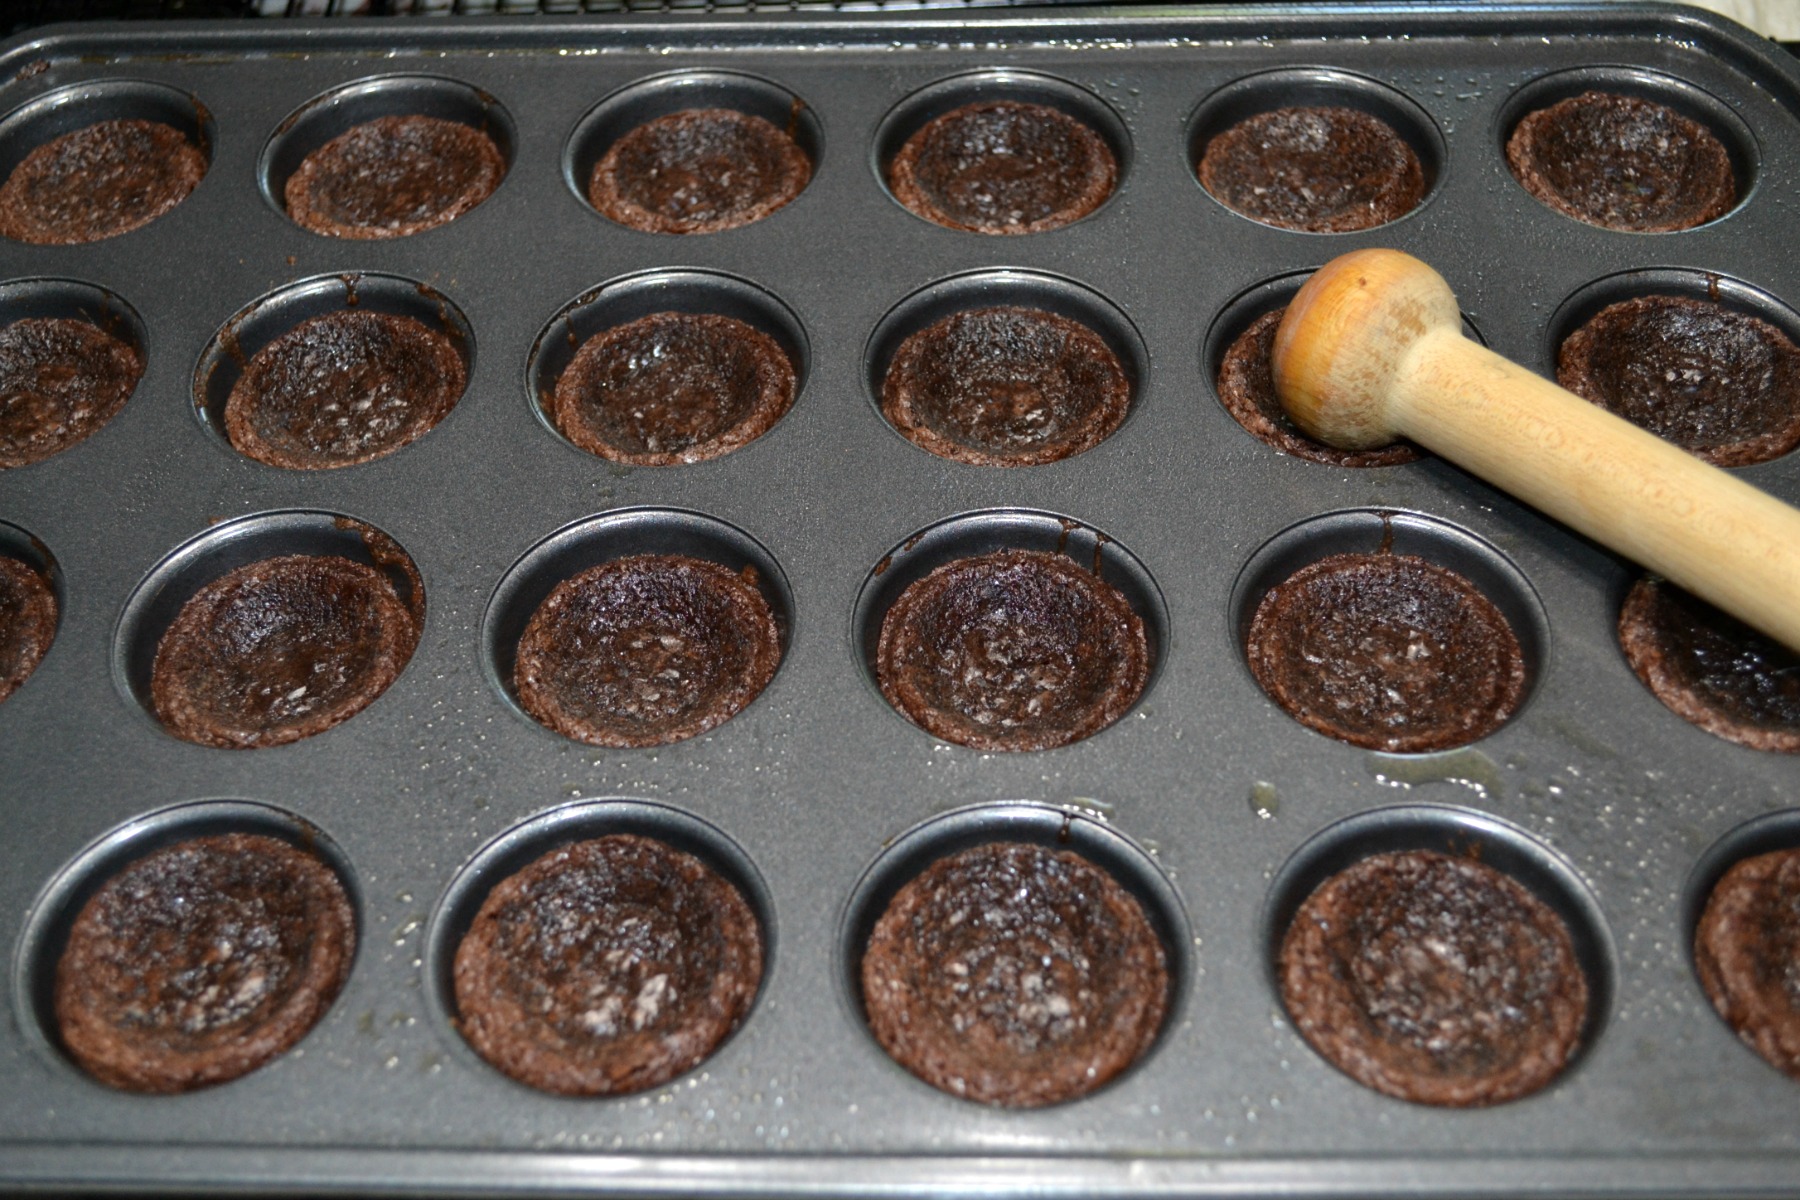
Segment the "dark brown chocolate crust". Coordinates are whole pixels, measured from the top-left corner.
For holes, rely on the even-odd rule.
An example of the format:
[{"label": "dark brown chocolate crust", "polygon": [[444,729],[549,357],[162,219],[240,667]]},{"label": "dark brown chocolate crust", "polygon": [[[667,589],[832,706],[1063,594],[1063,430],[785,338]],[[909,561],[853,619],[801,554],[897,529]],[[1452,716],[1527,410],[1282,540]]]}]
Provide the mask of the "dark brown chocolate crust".
[{"label": "dark brown chocolate crust", "polygon": [[1800,656],[1723,612],[1668,582],[1647,576],[1636,581],[1622,606],[1618,627],[1619,643],[1633,671],[1662,703],[1684,719],[1714,735],[1754,749],[1792,754],[1800,752]]},{"label": "dark brown chocolate crust", "polygon": [[861,984],[869,1028],[883,1048],[908,1071],[943,1091],[984,1104],[1035,1108],[1075,1099],[1104,1085],[1141,1059],[1159,1034],[1171,989],[1164,948],[1138,902],[1108,873],[1072,852],[1019,843],[990,843],[936,861],[902,887],[877,922],[861,958]]},{"label": "dark brown chocolate crust", "polygon": [[1110,197],[1118,179],[1117,161],[1106,141],[1081,120],[1047,105],[999,100],[967,104],[935,117],[910,136],[888,165],[888,183],[897,201],[917,215],[953,229],[990,234],[1028,234],[1058,228],[1090,214]]},{"label": "dark brown chocolate crust", "polygon": [[486,1061],[518,1081],[549,1092],[574,1095],[613,1095],[649,1089],[687,1072],[709,1057],[743,1022],[758,991],[764,962],[760,925],[738,889],[692,856],[644,836],[615,834],[553,850],[494,887],[458,947],[453,971],[458,1030]]},{"label": "dark brown chocolate crust", "polygon": [[1394,220],[1418,206],[1425,192],[1423,169],[1413,148],[1385,122],[1361,110],[1337,107],[1288,107],[1256,114],[1210,139],[1196,170],[1202,186],[1222,203],[1250,219],[1282,228],[1313,232],[1347,232],[1371,228]]},{"label": "dark brown chocolate crust", "polygon": [[1372,450],[1343,450],[1318,441],[1301,432],[1286,415],[1277,396],[1272,375],[1272,352],[1276,333],[1287,306],[1282,306],[1257,318],[1233,340],[1222,358],[1216,384],[1221,400],[1230,415],[1252,435],[1281,452],[1307,461],[1345,468],[1360,468],[1398,465],[1418,460],[1420,453],[1411,443],[1401,441]]},{"label": "dark brown chocolate crust", "polygon": [[1800,441],[1800,349],[1784,332],[1763,319],[1708,300],[1678,295],[1647,295],[1608,305],[1568,336],[1559,348],[1557,378],[1563,387],[1718,466],[1737,467],[1767,461],[1790,452]]},{"label": "dark brown chocolate crust", "polygon": [[37,569],[22,561],[0,554],[0,702],[10,697],[33,673],[49,649],[57,630],[58,604],[50,583]]},{"label": "dark brown chocolate crust", "polygon": [[1116,355],[1094,331],[1077,321],[1045,311],[1019,307],[989,307],[953,313],[908,336],[897,349],[882,384],[882,413],[907,439],[941,457],[981,466],[1026,466],[1058,461],[1094,447],[1115,431],[1129,413],[1131,385]]},{"label": "dark brown chocolate crust", "polygon": [[347,308],[307,319],[255,352],[225,402],[224,421],[227,438],[239,452],[272,466],[306,470],[329,469],[362,463],[391,454],[429,432],[453,408],[467,384],[465,364],[450,336],[411,317]]},{"label": "dark brown chocolate crust", "polygon": [[129,344],[83,320],[67,318],[27,318],[0,328],[0,468],[16,467],[44,460],[87,438],[113,418],[133,392],[145,368],[142,357]]},{"label": "dark brown chocolate crust", "polygon": [[1556,1079],[1578,1048],[1589,1008],[1588,984],[1564,921],[1516,880],[1476,861],[1422,850],[1367,857],[1323,882],[1299,909],[1284,938],[1279,957],[1281,997],[1296,1028],[1322,1056],[1363,1085],[1407,1101],[1453,1107],[1488,1106],[1529,1095]]},{"label": "dark brown chocolate crust", "polygon": [[877,680],[884,695],[901,714],[938,738],[977,749],[995,751],[1043,750],[1077,742],[1115,723],[1133,706],[1146,684],[1151,660],[1143,623],[1120,591],[1092,572],[1059,554],[1012,550],[959,559],[940,566],[905,589],[883,619],[877,650]]},{"label": "dark brown chocolate crust", "polygon": [[1635,96],[1589,91],[1526,115],[1507,140],[1506,157],[1513,174],[1530,193],[1546,205],[1576,220],[1617,230],[1640,232],[1667,232],[1699,226],[1727,213],[1736,203],[1736,183],[1727,150],[1711,130],[1662,104]]},{"label": "dark brown chocolate crust", "polygon": [[109,1086],[138,1092],[179,1093],[228,1081],[261,1067],[293,1047],[324,1015],[350,973],[356,942],[355,915],[336,872],[313,855],[274,838],[246,833],[196,838],[158,851],[126,867],[87,902],[75,922],[56,970],[54,1009],[62,1045],[82,1068]]},{"label": "dark brown chocolate crust", "polygon": [[159,719],[175,736],[204,745],[235,749],[275,747],[318,734],[354,716],[384,692],[408,662],[419,638],[418,616],[400,599],[387,576],[373,567],[338,556],[288,555],[248,564],[213,580],[185,603],[158,643],[151,674],[152,705]]},{"label": "dark brown chocolate crust", "polygon": [[1333,555],[1308,565],[1266,593],[1253,615],[1246,650],[1253,676],[1274,701],[1308,728],[1357,746],[1396,753],[1435,751],[1463,745],[1492,734],[1516,711],[1525,690],[1524,658],[1516,637],[1501,612],[1464,577],[1415,556],[1382,553]]},{"label": "dark brown chocolate crust", "polygon": [[812,163],[791,135],[765,119],[731,109],[693,109],[658,117],[626,133],[607,150],[595,167],[589,183],[588,199],[599,212],[622,225],[645,232],[672,234],[710,233],[740,227],[764,218],[796,198],[811,179]]},{"label": "dark brown chocolate crust", "polygon": [[27,243],[63,245],[95,242],[145,226],[183,201],[207,172],[206,156],[173,127],[147,120],[121,119],[104,121],[65,134],[33,149],[0,185],[0,235]]},{"label": "dark brown chocolate crust", "polygon": [[518,643],[514,680],[521,706],[535,719],[558,733],[592,745],[643,748],[685,740],[714,728],[746,707],[772,679],[782,654],[774,612],[756,587],[753,567],[738,573],[716,563],[678,555],[635,555],[608,561],[561,582],[534,613]]},{"label": "dark brown chocolate crust", "polygon": [[285,184],[284,197],[290,219],[317,234],[347,239],[382,239],[406,236],[447,223],[481,204],[497,189],[506,171],[505,159],[487,132],[455,121],[415,114],[386,116],[357,125],[309,153]]},{"label": "dark brown chocolate crust", "polygon": [[582,344],[545,401],[547,415],[562,434],[580,448],[609,460],[640,466],[667,466],[713,459],[738,449],[766,433],[793,405],[797,381],[793,365],[774,338],[744,322],[720,315],[662,311],[595,334]]},{"label": "dark brown chocolate crust", "polygon": [[1800,848],[1787,848],[1738,861],[1714,886],[1695,933],[1695,964],[1703,989],[1720,1015],[1760,1056],[1790,1076],[1800,1081]]}]

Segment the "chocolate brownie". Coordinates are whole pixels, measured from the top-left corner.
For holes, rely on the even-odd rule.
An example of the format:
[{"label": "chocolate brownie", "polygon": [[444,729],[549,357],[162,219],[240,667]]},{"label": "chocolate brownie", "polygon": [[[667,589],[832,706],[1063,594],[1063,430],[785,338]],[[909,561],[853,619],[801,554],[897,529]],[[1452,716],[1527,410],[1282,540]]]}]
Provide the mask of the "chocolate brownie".
[{"label": "chocolate brownie", "polygon": [[607,150],[593,170],[588,189],[589,202],[602,214],[623,225],[645,232],[676,234],[710,233],[735,228],[760,220],[795,199],[809,182],[813,164],[791,134],[763,118],[730,109],[693,109],[658,117],[626,133]]},{"label": "chocolate brownie", "polygon": [[1662,104],[1636,96],[1589,91],[1528,114],[1516,125],[1506,144],[1506,161],[1522,185],[1541,202],[1574,219],[1619,231],[1664,232],[1699,226],[1724,214],[1736,204],[1736,182],[1727,150],[1710,129]]},{"label": "chocolate brownie", "polygon": [[1619,617],[1618,632],[1621,648],[1635,673],[1662,703],[1686,720],[1715,735],[1758,750],[1800,754],[1800,655],[1672,584],[1647,575],[1636,582],[1628,594]]},{"label": "chocolate brownie", "polygon": [[959,559],[940,566],[905,589],[883,618],[877,649],[877,679],[882,693],[899,712],[937,738],[982,750],[1015,751],[1048,749],[1079,741],[1117,722],[1133,706],[1148,680],[1150,656],[1143,622],[1118,590],[1095,573],[1056,553],[1010,550]]},{"label": "chocolate brownie", "polygon": [[518,644],[514,678],[520,705],[535,719],[558,733],[592,745],[643,748],[685,740],[714,728],[746,707],[773,678],[782,652],[774,613],[756,586],[754,567],[735,572],[719,564],[680,555],[635,555],[604,562],[559,583],[532,615]]},{"label": "chocolate brownie", "polygon": [[1256,221],[1282,228],[1313,232],[1347,232],[1371,228],[1396,219],[1417,207],[1426,191],[1422,166],[1414,149],[1383,120],[1360,110],[1338,107],[1288,107],[1255,114],[1210,139],[1196,170],[1202,186],[1224,205]]},{"label": "chocolate brownie", "polygon": [[47,652],[56,634],[59,608],[54,591],[45,576],[26,563],[0,554],[0,702],[10,697],[32,674]]},{"label": "chocolate brownie", "polygon": [[296,554],[265,559],[236,569],[210,582],[184,604],[159,641],[151,672],[152,705],[160,721],[177,737],[204,745],[236,749],[278,746],[320,733],[363,711],[398,677],[418,643],[422,613],[402,601],[390,579],[378,569],[343,557]]},{"label": "chocolate brownie", "polygon": [[953,229],[990,234],[1026,234],[1058,228],[1088,215],[1107,200],[1117,183],[1118,161],[1104,139],[1082,121],[1050,106],[1017,101],[997,100],[967,104],[935,117],[910,136],[888,165],[888,182],[896,200],[919,216]]},{"label": "chocolate brownie", "polygon": [[1695,934],[1695,964],[1704,990],[1717,1011],[1748,1045],[1774,1066],[1800,1081],[1800,848],[1788,848],[1743,859],[1731,867],[1712,890]]},{"label": "chocolate brownie", "polygon": [[990,307],[953,313],[908,336],[897,349],[882,384],[882,413],[907,439],[939,456],[980,466],[1026,466],[1058,461],[1094,447],[1118,428],[1129,411],[1132,387],[1118,358],[1098,335],[1080,322],[1048,312],[1020,307]]},{"label": "chocolate brownie", "polygon": [[70,318],[26,318],[0,328],[0,468],[15,467],[44,460],[87,438],[108,422],[126,404],[144,371],[144,359],[131,345],[88,322]]},{"label": "chocolate brownie", "polygon": [[1155,1041],[1168,1006],[1171,986],[1164,947],[1136,899],[1105,871],[1075,853],[1022,843],[988,843],[936,861],[902,887],[877,922],[862,955],[861,988],[870,1029],[883,1048],[912,1074],[951,1094],[994,1106],[1037,1107],[1073,1100],[1108,1083],[1139,1060]]},{"label": "chocolate brownie", "polygon": [[465,388],[467,368],[450,335],[408,316],[346,308],[306,319],[254,353],[227,398],[223,416],[227,439],[239,452],[270,465],[293,469],[329,469],[365,462],[393,453],[430,431],[454,406]]},{"label": "chocolate brownie", "polygon": [[1651,294],[1613,303],[1594,315],[1565,339],[1558,353],[1557,381],[1564,387],[1713,464],[1728,467],[1751,465],[1786,454],[1800,443],[1800,349],[1782,330],[1757,317],[1702,298]]},{"label": "chocolate brownie", "polygon": [[744,322],[720,315],[662,311],[601,332],[584,341],[544,402],[547,414],[560,432],[578,447],[610,460],[641,466],[664,466],[697,462],[725,455],[762,436],[789,410],[795,397],[797,381],[793,365],[775,339]]},{"label": "chocolate brownie", "polygon": [[1327,1060],[1363,1085],[1407,1101],[1454,1107],[1489,1106],[1537,1092],[1558,1076],[1578,1049],[1589,1007],[1589,988],[1566,925],[1551,908],[1510,877],[1473,859],[1416,850],[1372,855],[1325,880],[1300,907],[1283,939],[1278,962],[1282,999],[1297,1030]]},{"label": "chocolate brownie", "polygon": [[743,1022],[758,991],[763,968],[763,939],[758,921],[737,888],[696,858],[648,837],[617,833],[550,851],[492,888],[456,951],[453,972],[457,1027],[472,1047],[497,1069],[530,1087],[570,1095],[609,1095],[643,1091],[687,1072],[710,1056]]},{"label": "chocolate brownie", "polygon": [[1491,734],[1513,715],[1524,696],[1525,662],[1516,636],[1499,610],[1464,577],[1416,556],[1379,553],[1332,555],[1302,568],[1265,594],[1252,617],[1246,650],[1252,673],[1268,695],[1297,720],[1320,733],[1369,749],[1403,753],[1434,751],[1463,745]]},{"label": "chocolate brownie", "polygon": [[505,159],[491,137],[483,130],[454,121],[421,115],[385,116],[354,126],[308,154],[284,185],[284,198],[290,218],[317,234],[350,239],[380,239],[402,237],[445,224],[478,206],[497,189],[506,171]]},{"label": "chocolate brownie", "polygon": [[148,120],[120,119],[103,121],[63,135],[32,149],[0,186],[0,235],[27,243],[65,245],[93,242],[119,235],[148,224],[183,201],[207,172],[206,156],[173,127]]},{"label": "chocolate brownie", "polygon": [[138,1092],[181,1093],[238,1078],[280,1056],[303,1038],[326,1012],[350,973],[356,942],[355,915],[336,872],[312,854],[269,836],[235,833],[191,839],[149,854],[115,875],[83,906],[56,967],[54,1007],[61,1044],[82,1068],[109,1086]]},{"label": "chocolate brownie", "polygon": [[1416,461],[1420,452],[1404,440],[1372,450],[1344,450],[1318,441],[1301,432],[1286,414],[1277,396],[1272,373],[1272,353],[1276,333],[1287,306],[1283,306],[1260,316],[1232,341],[1222,358],[1216,384],[1222,402],[1232,417],[1255,437],[1279,451],[1308,461],[1346,468],[1390,466]]}]

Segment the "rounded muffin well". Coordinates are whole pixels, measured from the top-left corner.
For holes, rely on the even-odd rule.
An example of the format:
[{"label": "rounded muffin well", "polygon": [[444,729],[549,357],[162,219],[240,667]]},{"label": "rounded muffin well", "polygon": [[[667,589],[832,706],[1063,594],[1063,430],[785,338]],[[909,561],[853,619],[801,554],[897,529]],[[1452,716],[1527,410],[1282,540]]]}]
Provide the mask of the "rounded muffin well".
[{"label": "rounded muffin well", "polygon": [[644,232],[672,234],[714,233],[759,221],[795,199],[810,180],[812,164],[793,136],[761,117],[730,109],[691,109],[656,118],[626,133],[608,148],[593,170],[587,196],[596,210],[616,222]]},{"label": "rounded muffin well", "polygon": [[98,241],[138,229],[175,207],[190,194],[207,171],[207,157],[172,126],[137,118],[101,121],[63,135],[33,149],[0,185],[0,235],[30,244],[65,245]]},{"label": "rounded muffin well", "polygon": [[506,171],[505,159],[491,137],[482,130],[455,121],[415,114],[383,116],[354,126],[308,154],[282,189],[289,216],[303,227],[322,235],[351,239],[382,239],[406,236],[447,223],[478,206],[497,189]]},{"label": "rounded muffin well", "polygon": [[69,318],[26,318],[0,328],[0,469],[40,462],[86,439],[110,421],[133,393],[145,367],[142,356],[131,345],[85,321]]},{"label": "rounded muffin well", "polygon": [[1384,121],[1358,109],[1337,107],[1288,107],[1255,114],[1209,140],[1196,170],[1202,186],[1224,205],[1253,220],[1286,229],[1311,232],[1349,232],[1383,225],[1417,208],[1425,193],[1424,172],[1415,150]]},{"label": "rounded muffin well", "polygon": [[33,673],[47,652],[56,634],[59,606],[49,580],[27,563],[8,556],[0,556],[0,702],[10,697]]},{"label": "rounded muffin well", "polygon": [[1761,1057],[1796,1080],[1800,1080],[1800,858],[1800,847],[1753,856],[1735,863],[1714,886],[1695,932],[1695,964],[1704,990],[1718,1013]]}]

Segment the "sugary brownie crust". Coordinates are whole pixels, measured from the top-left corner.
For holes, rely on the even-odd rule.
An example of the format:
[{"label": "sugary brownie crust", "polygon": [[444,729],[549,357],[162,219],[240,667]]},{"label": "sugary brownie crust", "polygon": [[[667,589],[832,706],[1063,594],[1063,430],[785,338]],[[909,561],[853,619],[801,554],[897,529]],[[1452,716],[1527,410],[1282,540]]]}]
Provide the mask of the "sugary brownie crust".
[{"label": "sugary brownie crust", "polygon": [[357,125],[308,154],[284,185],[284,197],[291,220],[318,234],[347,239],[383,239],[407,236],[448,223],[479,205],[497,189],[506,171],[505,159],[488,133],[456,121],[414,114],[385,116]]},{"label": "sugary brownie crust", "polygon": [[1357,109],[1337,107],[1288,107],[1256,114],[1220,133],[1209,141],[1196,170],[1202,186],[1225,206],[1263,224],[1309,232],[1347,232],[1371,228],[1394,220],[1419,206],[1425,191],[1423,168],[1414,149],[1383,120]]},{"label": "sugary brownie crust", "polygon": [[737,228],[762,219],[795,199],[809,182],[813,164],[791,134],[760,117],[730,109],[692,109],[660,116],[626,133],[607,150],[595,167],[588,185],[588,199],[599,212],[622,225],[645,232],[672,234],[712,233]]}]

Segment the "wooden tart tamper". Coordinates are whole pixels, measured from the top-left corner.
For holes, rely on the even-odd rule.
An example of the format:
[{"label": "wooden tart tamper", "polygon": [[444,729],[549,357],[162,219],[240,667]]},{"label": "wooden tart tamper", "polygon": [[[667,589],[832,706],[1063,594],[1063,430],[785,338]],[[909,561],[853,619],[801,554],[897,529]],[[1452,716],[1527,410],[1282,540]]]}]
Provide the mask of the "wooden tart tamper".
[{"label": "wooden tart tamper", "polygon": [[1291,302],[1275,337],[1273,369],[1277,394],[1289,415],[1307,434],[1338,447],[1363,450],[1406,437],[1800,651],[1800,511],[1463,337],[1458,302],[1441,276],[1420,260],[1395,250],[1369,249],[1342,255],[1316,272]]}]

